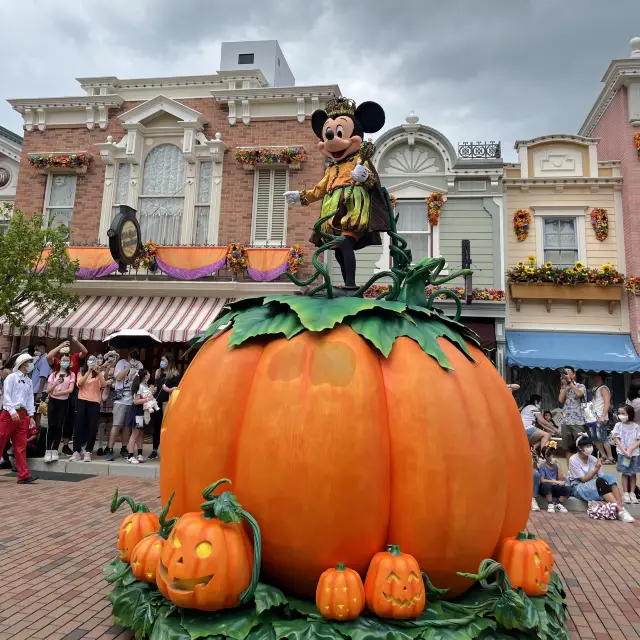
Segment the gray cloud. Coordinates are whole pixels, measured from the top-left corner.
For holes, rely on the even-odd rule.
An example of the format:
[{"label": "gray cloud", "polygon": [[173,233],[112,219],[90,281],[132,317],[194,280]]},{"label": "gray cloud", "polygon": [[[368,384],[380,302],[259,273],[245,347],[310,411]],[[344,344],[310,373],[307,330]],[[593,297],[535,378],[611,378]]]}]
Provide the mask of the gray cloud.
[{"label": "gray cloud", "polygon": [[[291,0],[266,0],[240,3],[214,0],[110,0],[107,11],[103,2],[87,0],[83,3],[43,3],[38,0],[1,3],[0,8],[5,60],[0,84],[4,98],[79,94],[75,77],[99,75],[134,77],[210,73],[218,69],[220,42],[229,40],[278,38],[298,84],[338,83],[345,94],[357,100],[375,99],[386,107],[389,127],[399,124],[414,109],[424,123],[441,130],[451,141],[501,139],[506,157],[513,159],[513,140],[554,132],[576,132],[600,90],[600,79],[611,59],[628,56],[628,39],[640,33],[640,3],[636,0],[562,0],[406,0],[295,2]],[[20,132],[21,118],[5,103],[0,104],[0,124]]]}]

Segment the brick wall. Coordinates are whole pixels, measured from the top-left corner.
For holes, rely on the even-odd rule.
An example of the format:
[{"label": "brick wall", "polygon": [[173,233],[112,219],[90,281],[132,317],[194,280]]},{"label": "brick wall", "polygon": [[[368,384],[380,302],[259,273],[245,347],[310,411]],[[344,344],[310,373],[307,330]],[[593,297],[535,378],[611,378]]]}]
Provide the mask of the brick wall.
[{"label": "brick wall", "polygon": [[[598,153],[599,160],[620,160],[623,179],[622,199],[623,203],[623,216],[624,244],[626,263],[626,272],[631,275],[640,275],[640,162],[634,144],[634,135],[638,130],[631,126],[628,115],[628,99],[626,87],[622,87],[615,96],[592,133],[592,137],[599,138]],[[638,338],[638,329],[640,325],[640,296],[629,296],[629,305],[631,336],[636,348],[640,353],[640,342]]]},{"label": "brick wall", "polygon": [[[201,112],[208,122],[203,133],[211,139],[218,131],[229,148],[224,159],[219,236],[223,243],[238,242],[249,243],[251,239],[253,188],[253,172],[246,171],[235,161],[235,148],[240,146],[303,145],[307,153],[307,159],[301,171],[290,172],[290,190],[314,186],[324,173],[324,158],[317,149],[318,140],[311,128],[309,119],[301,124],[294,118],[254,120],[248,126],[240,122],[233,126],[228,124],[226,111],[212,98],[178,101]],[[73,151],[89,151],[94,157],[86,174],[78,177],[71,233],[72,242],[81,243],[97,242],[103,194],[104,167],[95,144],[105,142],[109,134],[118,143],[125,134],[117,116],[139,104],[131,102],[123,104],[122,109],[110,111],[107,129],[88,130],[85,125],[63,128],[50,126],[44,131],[24,132],[23,152],[18,179],[16,205],[27,214],[42,213],[44,205],[46,178],[29,167],[27,154],[34,152]],[[313,248],[308,241],[314,223],[319,215],[320,205],[316,203],[311,207],[291,206],[288,213],[287,244],[301,243],[309,259]],[[310,260],[308,259],[302,274],[308,273]]]}]

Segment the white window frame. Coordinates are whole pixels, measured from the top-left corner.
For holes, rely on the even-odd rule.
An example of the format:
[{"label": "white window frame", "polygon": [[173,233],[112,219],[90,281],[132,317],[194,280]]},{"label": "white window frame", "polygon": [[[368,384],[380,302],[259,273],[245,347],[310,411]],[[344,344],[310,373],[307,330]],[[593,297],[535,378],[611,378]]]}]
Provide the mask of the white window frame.
[{"label": "white window frame", "polygon": [[[47,175],[43,213],[43,228],[47,229],[49,226],[49,213],[50,209],[70,209],[72,213],[69,226],[69,243],[71,240],[71,234],[73,222],[73,215],[75,208],[75,200],[78,183],[78,177],[76,173],[66,173],[52,172]],[[71,176],[75,177],[75,187],[73,193],[73,200],[71,205],[59,206],[54,206],[50,205],[50,199],[53,182],[56,178],[62,176]]]},{"label": "white window frame", "polygon": [[[289,179],[290,177],[288,168],[260,167],[256,167],[254,171],[253,199],[252,206],[252,218],[251,241],[252,246],[265,247],[285,247],[287,243],[288,227],[288,205],[282,194],[281,196],[284,202],[284,228],[283,237],[280,242],[261,241],[257,241],[255,237],[257,216],[258,189],[259,171],[268,171],[273,175],[274,171],[284,172],[286,176],[286,184],[285,191],[289,190]],[[270,203],[268,236],[270,237],[273,211],[272,210],[274,199],[279,196],[275,192],[274,185],[275,181],[270,178]]]},{"label": "white window frame", "polygon": [[[425,219],[427,219],[427,205],[424,199],[410,198],[398,198],[394,212],[396,215],[400,212],[400,215],[396,224],[398,234],[404,237],[406,236],[419,235],[428,235],[429,258],[438,257],[436,254],[435,229],[437,229],[438,225],[434,226],[427,222],[428,226],[428,231],[401,231],[400,226],[401,212],[398,211],[398,205],[405,204],[415,203],[423,205]],[[411,256],[415,260],[417,256]]]},{"label": "white window frame", "polygon": [[[215,181],[214,168],[215,164],[211,158],[203,157],[205,158],[199,158],[195,168],[196,177],[194,194],[195,193],[193,209],[193,222],[192,245],[197,246],[204,246],[202,245],[196,245],[198,210],[201,207],[209,207],[207,229],[205,241],[206,246],[208,238],[208,230],[211,224],[211,217],[213,208],[211,202],[214,189],[214,179]],[[209,202],[200,202],[199,198],[201,175],[201,167],[204,162],[211,163],[211,181],[209,198]]]},{"label": "white window frame", "polygon": [[559,206],[533,206],[536,234],[536,255],[538,264],[544,264],[544,219],[574,218],[576,222],[576,230],[578,245],[578,260],[588,267],[587,255],[586,232],[586,214],[588,206],[583,207],[567,206],[557,205]]}]

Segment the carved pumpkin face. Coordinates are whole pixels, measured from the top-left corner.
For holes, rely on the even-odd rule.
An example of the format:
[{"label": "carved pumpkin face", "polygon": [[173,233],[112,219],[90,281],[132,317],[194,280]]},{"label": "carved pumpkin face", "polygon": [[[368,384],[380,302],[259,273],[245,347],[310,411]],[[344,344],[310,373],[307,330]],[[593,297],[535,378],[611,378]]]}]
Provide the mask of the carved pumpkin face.
[{"label": "carved pumpkin face", "polygon": [[502,542],[497,559],[503,566],[514,588],[522,588],[528,596],[539,596],[547,593],[553,565],[553,555],[547,543],[532,534],[521,532],[515,537],[509,537]]},{"label": "carved pumpkin face", "polygon": [[364,608],[365,602],[364,586],[358,573],[352,569],[346,568],[343,563],[339,563],[335,569],[329,569],[322,574],[319,580],[316,593],[316,604],[321,615],[327,619],[344,620],[357,618]]},{"label": "carved pumpkin face", "polygon": [[155,583],[158,564],[160,560],[163,545],[166,541],[157,534],[153,534],[143,538],[134,548],[131,554],[130,566],[133,574],[137,580]]},{"label": "carved pumpkin face", "polygon": [[413,556],[401,553],[398,545],[392,545],[390,551],[376,553],[371,562],[365,581],[366,602],[369,609],[380,617],[386,618],[403,619],[414,618],[420,615],[424,609],[426,602],[425,588],[419,565]]},{"label": "carved pumpkin face", "polygon": [[187,513],[180,518],[163,547],[156,580],[161,593],[179,607],[212,611],[239,606],[241,593],[248,587],[252,579],[253,557],[253,545],[240,523],[226,523],[217,519],[207,519],[200,513]]}]

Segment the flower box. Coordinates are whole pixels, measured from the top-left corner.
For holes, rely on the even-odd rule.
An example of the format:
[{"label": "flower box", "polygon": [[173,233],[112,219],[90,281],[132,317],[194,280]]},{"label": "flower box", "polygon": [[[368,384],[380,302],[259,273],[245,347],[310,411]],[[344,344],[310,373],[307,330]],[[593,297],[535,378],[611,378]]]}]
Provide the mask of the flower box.
[{"label": "flower box", "polygon": [[582,301],[587,300],[597,300],[609,302],[609,314],[613,313],[614,305],[622,299],[622,285],[607,285],[603,286],[594,284],[561,285],[549,283],[510,283],[510,296],[516,303],[516,310],[520,311],[521,301],[527,299],[546,300],[547,313],[551,311],[552,300],[576,300],[578,313],[582,311]]},{"label": "flower box", "polygon": [[57,173],[70,173],[85,174],[91,161],[92,157],[90,153],[84,152],[54,152],[52,153],[32,153],[28,154],[29,163],[31,168],[42,174]]}]

